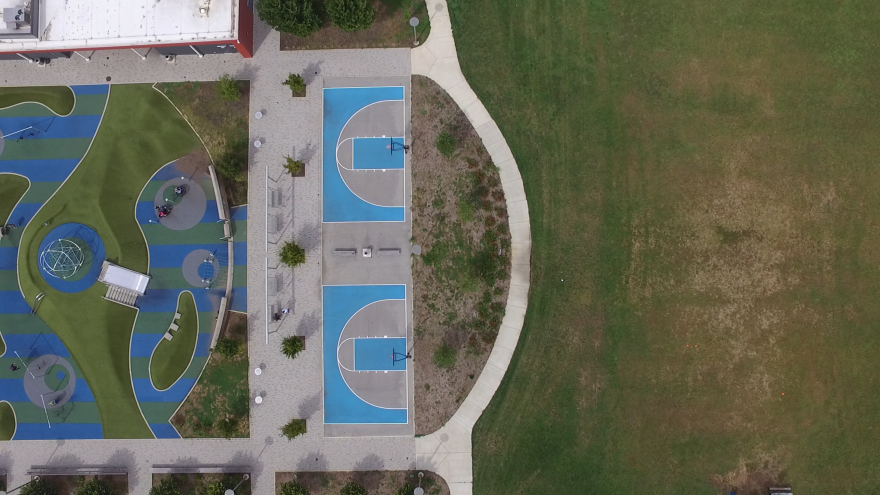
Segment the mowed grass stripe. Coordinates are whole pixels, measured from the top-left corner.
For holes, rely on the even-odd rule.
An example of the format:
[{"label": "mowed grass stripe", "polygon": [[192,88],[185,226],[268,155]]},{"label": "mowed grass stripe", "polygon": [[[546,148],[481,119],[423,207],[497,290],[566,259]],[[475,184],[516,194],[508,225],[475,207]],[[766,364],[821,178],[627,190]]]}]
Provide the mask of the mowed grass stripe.
[{"label": "mowed grass stripe", "polygon": [[[0,291],[17,291],[19,288],[17,275],[17,271],[13,270],[0,270]],[[0,331],[3,331],[2,327],[0,327]]]},{"label": "mowed grass stripe", "polygon": [[69,159],[80,158],[85,154],[92,140],[91,138],[56,138],[52,139],[27,139],[7,141],[3,152],[0,156],[0,161],[13,160]]},{"label": "mowed grass stripe", "polygon": [[50,198],[62,183],[57,181],[48,181],[46,182],[31,182],[30,186],[22,199],[22,203],[43,203]]},{"label": "mowed grass stripe", "polygon": [[150,245],[206,244],[217,243],[223,235],[223,229],[222,224],[214,222],[208,223],[200,223],[187,230],[183,236],[179,231],[174,231],[160,224],[140,224]]},{"label": "mowed grass stripe", "polygon": [[173,413],[178,408],[179,404],[166,402],[147,402],[141,404],[142,411],[148,423],[155,424],[167,423]]},{"label": "mowed grass stripe", "polygon": [[107,96],[106,94],[94,94],[82,95],[76,95],[76,105],[71,115],[98,115],[103,113],[106,104]]},{"label": "mowed grass stripe", "polygon": [[[56,409],[49,409],[49,415],[51,423],[100,423],[100,417],[97,406],[94,402],[76,402],[75,406],[67,405],[62,412]],[[29,402],[13,402],[12,404],[17,414],[17,419],[19,423],[46,423],[46,416],[42,407]]]},{"label": "mowed grass stripe", "polygon": [[[150,357],[133,357],[131,360],[131,370],[132,378],[137,379],[150,379]],[[198,378],[204,365],[207,360],[207,356],[195,356],[187,369],[182,376],[182,378]],[[142,401],[140,404],[144,404]]]}]

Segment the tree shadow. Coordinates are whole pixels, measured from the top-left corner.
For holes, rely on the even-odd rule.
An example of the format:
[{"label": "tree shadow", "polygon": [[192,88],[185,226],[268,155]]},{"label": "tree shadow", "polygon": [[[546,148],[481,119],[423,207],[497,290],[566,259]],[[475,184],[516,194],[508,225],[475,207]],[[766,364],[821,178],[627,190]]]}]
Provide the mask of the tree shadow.
[{"label": "tree shadow", "polygon": [[107,463],[108,466],[117,467],[124,467],[128,475],[129,489],[136,489],[140,481],[137,468],[135,456],[134,452],[128,449],[118,449],[108,458]]},{"label": "tree shadow", "polygon": [[303,457],[297,462],[296,471],[300,472],[319,471],[325,471],[329,470],[329,462],[324,454],[312,452]]},{"label": "tree shadow", "polygon": [[315,334],[320,328],[320,321],[315,311],[303,315],[295,332],[295,335],[302,336],[308,338]]},{"label": "tree shadow", "polygon": [[320,246],[321,225],[316,222],[314,223],[308,224],[300,228],[295,237],[297,241],[296,242],[307,252],[311,252]]},{"label": "tree shadow", "polygon": [[307,398],[299,405],[298,414],[298,418],[309,420],[320,410],[322,397],[321,391]]}]

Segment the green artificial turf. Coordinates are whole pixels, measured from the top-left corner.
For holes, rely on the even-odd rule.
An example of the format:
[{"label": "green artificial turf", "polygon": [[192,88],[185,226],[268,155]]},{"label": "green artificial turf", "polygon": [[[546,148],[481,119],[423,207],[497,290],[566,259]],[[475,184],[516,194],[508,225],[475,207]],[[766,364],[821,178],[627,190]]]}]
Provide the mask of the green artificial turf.
[{"label": "green artificial turf", "polygon": [[154,387],[160,390],[166,390],[183,375],[190,363],[196,346],[198,334],[198,315],[192,293],[184,292],[179,295],[177,311],[182,317],[176,322],[179,326],[178,330],[172,332],[174,338],[170,341],[162,339],[153,353],[150,363],[150,374]]},{"label": "green artificial turf", "polygon": [[15,432],[16,426],[16,421],[14,412],[12,406],[7,402],[0,402],[0,441],[11,440]]},{"label": "green artificial turf", "polygon": [[200,145],[198,138],[171,104],[149,85],[113,85],[111,89],[107,109],[89,153],[57,194],[48,201],[29,224],[22,237],[19,259],[19,277],[26,300],[31,301],[41,290],[47,293],[40,307],[39,314],[62,340],[78,363],[94,395],[101,414],[105,438],[148,438],[152,435],[140,412],[132,389],[128,355],[135,310],[103,300],[106,287],[99,283],[77,294],[63,294],[51,288],[40,276],[37,263],[39,244],[50,229],[65,222],[80,222],[93,228],[102,238],[109,261],[142,273],[147,271],[147,248],[134,216],[136,202],[141,190],[155,171],[171,161],[197,149]]},{"label": "green artificial turf", "polygon": [[0,108],[6,108],[20,103],[29,102],[33,102],[43,104],[55,113],[59,115],[66,115],[70,113],[74,107],[75,101],[75,97],[73,92],[69,86],[42,86],[40,87],[0,87]]},{"label": "green artificial turf", "polygon": [[864,0],[841,2],[783,0],[758,4],[744,0],[648,0],[636,2],[541,0],[449,0],[461,68],[506,137],[521,170],[529,205],[533,245],[530,296],[525,325],[505,380],[474,430],[474,494],[513,493],[665,494],[766,493],[767,483],[792,484],[796,493],[872,493],[880,483],[880,394],[876,394],[880,277],[880,63],[873,49],[880,44],[880,3]]},{"label": "green artificial turf", "polygon": [[26,192],[29,185],[28,179],[19,175],[4,173],[0,173],[0,222],[5,225],[15,206]]}]

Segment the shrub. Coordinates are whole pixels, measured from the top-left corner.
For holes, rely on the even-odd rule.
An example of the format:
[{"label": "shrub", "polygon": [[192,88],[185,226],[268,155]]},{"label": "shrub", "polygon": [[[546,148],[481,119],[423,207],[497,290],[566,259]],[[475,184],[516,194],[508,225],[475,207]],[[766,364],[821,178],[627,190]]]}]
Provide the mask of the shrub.
[{"label": "shrub", "polygon": [[449,133],[444,131],[439,134],[435,144],[438,150],[443,155],[448,158],[451,158],[455,152],[457,148],[457,143],[455,138]]},{"label": "shrub", "polygon": [[256,6],[258,16],[271,27],[279,31],[301,37],[307,37],[321,28],[321,19],[316,10],[312,0],[258,0]]},{"label": "shrub", "polygon": [[177,482],[173,477],[170,476],[165,479],[164,477],[158,485],[150,489],[150,495],[183,495]]},{"label": "shrub", "polygon": [[232,358],[240,354],[242,350],[242,343],[236,340],[227,338],[218,339],[217,343],[213,350],[226,358]]},{"label": "shrub", "polygon": [[281,430],[282,435],[286,437],[290,440],[298,436],[306,433],[307,429],[306,420],[302,419],[293,419],[282,427]]},{"label": "shrub", "polygon": [[305,250],[293,242],[287,241],[283,246],[280,253],[280,261],[284,264],[290,267],[294,267],[305,263]]},{"label": "shrub", "polygon": [[112,495],[113,493],[111,489],[102,481],[94,477],[93,479],[75,489],[74,495]]},{"label": "shrub", "polygon": [[308,488],[296,482],[286,482],[281,485],[280,491],[280,495],[310,495]]},{"label": "shrub", "polygon": [[241,94],[238,83],[230,74],[224,74],[219,79],[215,87],[218,96],[223,100],[232,102],[240,100]]},{"label": "shrub", "polygon": [[346,32],[353,32],[367,29],[371,27],[375,18],[376,12],[375,8],[370,4],[368,0],[330,0],[327,6],[327,11],[334,25]]},{"label": "shrub", "polygon": [[304,163],[299,160],[295,160],[289,156],[285,156],[286,161],[284,165],[285,170],[292,176],[299,174],[302,170]]},{"label": "shrub", "polygon": [[340,491],[340,495],[367,495],[368,493],[365,487],[353,481],[346,484]]},{"label": "shrub", "polygon": [[412,495],[414,491],[414,487],[410,484],[409,483],[405,483],[404,485],[399,488],[398,489],[395,493],[395,495]]},{"label": "shrub", "polygon": [[433,358],[435,365],[441,368],[451,368],[455,366],[457,357],[457,353],[456,350],[447,344],[444,344],[435,350]]},{"label": "shrub", "polygon": [[288,86],[294,94],[301,94],[306,92],[306,85],[303,76],[299,74],[294,74],[290,73],[288,77],[282,84]]},{"label": "shrub", "polygon": [[238,159],[234,153],[230,152],[226,152],[218,158],[215,164],[215,168],[223,177],[234,181],[238,181],[242,179],[242,175],[243,163]]},{"label": "shrub", "polygon": [[293,359],[300,352],[304,349],[304,345],[303,341],[300,337],[294,336],[288,336],[282,340],[282,353],[287,357]]},{"label": "shrub", "polygon": [[23,486],[20,491],[20,495],[57,495],[57,491],[55,487],[46,482],[43,478],[39,478],[32,481]]},{"label": "shrub", "polygon": [[215,428],[218,434],[224,438],[229,439],[233,437],[236,433],[238,428],[238,419],[236,418],[228,416],[216,422]]},{"label": "shrub", "polygon": [[224,480],[218,480],[213,482],[208,485],[205,491],[205,495],[224,495],[226,489],[230,488]]}]

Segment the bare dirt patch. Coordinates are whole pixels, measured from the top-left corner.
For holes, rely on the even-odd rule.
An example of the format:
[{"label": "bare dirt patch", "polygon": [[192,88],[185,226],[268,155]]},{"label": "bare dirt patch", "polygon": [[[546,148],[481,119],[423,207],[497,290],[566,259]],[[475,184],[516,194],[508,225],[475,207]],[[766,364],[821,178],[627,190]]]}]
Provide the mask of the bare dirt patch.
[{"label": "bare dirt patch", "polygon": [[[419,486],[419,479],[416,471],[355,471],[351,472],[276,472],[276,495],[280,494],[281,484],[288,482],[296,482],[308,488],[311,495],[337,495],[342,487],[352,481],[359,483],[372,495],[395,495],[398,490],[407,486],[411,487],[407,493],[412,493],[412,488]],[[439,476],[431,472],[423,471],[424,476],[421,481],[421,487],[425,489],[426,495],[446,495],[450,493],[445,481]]]},{"label": "bare dirt patch", "polygon": [[[443,89],[427,78],[414,76],[412,82],[413,128],[413,242],[422,246],[422,255],[413,261],[415,357],[415,421],[417,435],[434,432],[449,419],[469,393],[487,360],[502,320],[509,286],[510,239],[506,206],[497,169],[491,162],[481,140],[461,110]],[[455,150],[450,158],[441,154],[436,144],[441,133],[446,133],[456,142]]]},{"label": "bare dirt patch", "polygon": [[249,436],[249,405],[247,331],[247,315],[243,313],[229,312],[219,338],[228,338],[240,342],[241,350],[237,356],[231,358],[225,357],[216,352],[212,352],[206,366],[193,390],[170,421],[184,438],[203,437],[228,437],[245,438]]},{"label": "bare dirt patch", "polygon": [[281,33],[281,50],[330,49],[341,49],[409,47],[413,47],[413,28],[407,23],[412,16],[420,18],[420,23],[416,30],[421,43],[426,40],[430,30],[430,22],[424,0],[373,0],[372,4],[376,9],[375,21],[370,29],[347,34],[327,20],[321,29],[307,38],[302,38],[286,33]]}]

